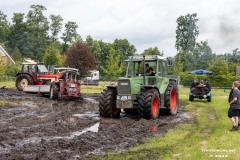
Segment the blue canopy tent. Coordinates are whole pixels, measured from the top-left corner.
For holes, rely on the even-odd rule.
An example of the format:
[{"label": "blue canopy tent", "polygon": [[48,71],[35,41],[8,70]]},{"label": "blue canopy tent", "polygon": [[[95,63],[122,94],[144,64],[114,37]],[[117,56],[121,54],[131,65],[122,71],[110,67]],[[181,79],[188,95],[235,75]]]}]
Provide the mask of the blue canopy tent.
[{"label": "blue canopy tent", "polygon": [[212,75],[212,72],[206,70],[201,69],[197,70],[194,70],[188,73],[191,74],[203,74]]}]

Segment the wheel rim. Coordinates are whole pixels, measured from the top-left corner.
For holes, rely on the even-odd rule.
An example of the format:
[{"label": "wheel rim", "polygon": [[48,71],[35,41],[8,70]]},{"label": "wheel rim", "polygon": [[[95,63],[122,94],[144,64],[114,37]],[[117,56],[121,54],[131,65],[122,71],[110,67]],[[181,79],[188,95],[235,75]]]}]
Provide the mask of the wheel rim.
[{"label": "wheel rim", "polygon": [[158,112],[158,98],[156,97],[155,96],[152,102],[152,114],[155,118],[157,116]]},{"label": "wheel rim", "polygon": [[115,115],[119,114],[119,109],[115,108],[112,108],[112,114]]},{"label": "wheel rim", "polygon": [[177,99],[177,97],[175,89],[172,89],[171,94],[171,98],[170,102],[171,100],[170,106],[172,111],[175,111],[176,107]]},{"label": "wheel rim", "polygon": [[28,80],[24,78],[20,81],[20,86],[23,86],[21,87],[26,86],[28,85]]}]

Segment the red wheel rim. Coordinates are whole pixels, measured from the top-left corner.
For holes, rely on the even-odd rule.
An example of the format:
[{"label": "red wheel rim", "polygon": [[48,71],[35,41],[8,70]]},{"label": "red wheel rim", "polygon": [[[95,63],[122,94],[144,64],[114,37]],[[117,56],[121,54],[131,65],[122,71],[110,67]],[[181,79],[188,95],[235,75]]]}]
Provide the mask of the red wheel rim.
[{"label": "red wheel rim", "polygon": [[152,104],[152,114],[154,117],[157,116],[158,112],[158,98],[156,97],[154,97]]},{"label": "red wheel rim", "polygon": [[172,111],[174,111],[176,109],[177,97],[175,89],[172,89],[171,94],[170,106]]},{"label": "red wheel rim", "polygon": [[117,115],[118,114],[120,110],[117,108],[113,108],[112,110],[112,114],[115,115]]}]

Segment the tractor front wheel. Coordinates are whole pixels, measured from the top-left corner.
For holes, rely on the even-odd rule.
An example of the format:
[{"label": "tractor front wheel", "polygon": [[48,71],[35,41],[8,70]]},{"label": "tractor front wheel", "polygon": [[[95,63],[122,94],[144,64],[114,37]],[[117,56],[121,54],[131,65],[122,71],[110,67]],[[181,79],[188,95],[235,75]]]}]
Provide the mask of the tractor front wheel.
[{"label": "tractor front wheel", "polygon": [[17,77],[16,82],[16,86],[19,91],[23,91],[23,87],[25,86],[32,85],[34,84],[33,80],[31,76],[27,74],[21,74]]},{"label": "tractor front wheel", "polygon": [[159,116],[159,112],[160,100],[158,91],[155,89],[151,89],[142,93],[139,98],[138,103],[139,105],[138,109],[138,113],[139,113],[141,117],[148,119],[152,118],[153,119],[157,119]]},{"label": "tractor front wheel", "polygon": [[58,99],[59,93],[59,88],[57,84],[53,83],[52,83],[50,87],[50,99]]},{"label": "tractor front wheel", "polygon": [[103,91],[100,96],[99,101],[99,106],[100,116],[107,117],[119,118],[120,116],[120,109],[116,108],[116,100],[117,90],[111,89],[107,89]]},{"label": "tractor front wheel", "polygon": [[165,92],[164,97],[164,104],[166,108],[166,113],[172,115],[176,115],[178,110],[179,101],[178,88],[175,81],[170,81],[168,86]]}]

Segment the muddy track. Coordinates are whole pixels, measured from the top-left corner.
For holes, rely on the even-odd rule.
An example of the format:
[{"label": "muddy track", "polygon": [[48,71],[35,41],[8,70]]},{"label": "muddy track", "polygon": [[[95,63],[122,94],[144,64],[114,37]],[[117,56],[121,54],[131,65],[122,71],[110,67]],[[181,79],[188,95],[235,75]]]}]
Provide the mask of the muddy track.
[{"label": "muddy track", "polygon": [[89,96],[84,95],[84,101],[76,100],[52,101],[47,97],[42,97],[32,94],[24,94],[12,89],[0,89],[0,155],[1,159],[85,159],[92,156],[102,156],[108,150],[124,151],[135,144],[142,141],[146,137],[163,135],[168,129],[173,127],[176,123],[180,123],[191,118],[189,115],[183,112],[183,107],[181,107],[178,115],[174,117],[172,116],[162,116],[156,120],[148,120],[142,119],[136,115],[127,115],[121,112],[121,119],[116,119],[100,118],[98,110],[98,94]]}]

